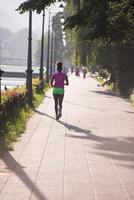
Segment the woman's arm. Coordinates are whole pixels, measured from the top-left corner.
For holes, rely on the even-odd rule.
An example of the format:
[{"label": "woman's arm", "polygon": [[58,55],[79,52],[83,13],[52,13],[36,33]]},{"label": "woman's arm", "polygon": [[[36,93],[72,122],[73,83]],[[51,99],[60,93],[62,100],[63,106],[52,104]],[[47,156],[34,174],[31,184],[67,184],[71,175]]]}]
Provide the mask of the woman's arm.
[{"label": "woman's arm", "polygon": [[51,87],[55,87],[53,85],[54,77],[52,75],[51,83]]},{"label": "woman's arm", "polygon": [[66,77],[65,82],[66,80],[65,85],[69,85],[68,76],[66,74]]}]

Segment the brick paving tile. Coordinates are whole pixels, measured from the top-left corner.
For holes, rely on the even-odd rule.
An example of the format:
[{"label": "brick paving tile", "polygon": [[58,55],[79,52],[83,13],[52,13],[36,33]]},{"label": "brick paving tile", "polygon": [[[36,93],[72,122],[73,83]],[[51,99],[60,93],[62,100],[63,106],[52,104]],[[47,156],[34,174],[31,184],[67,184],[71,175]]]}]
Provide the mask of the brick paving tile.
[{"label": "brick paving tile", "polygon": [[119,97],[108,91],[106,87],[102,88],[97,86],[97,82],[93,78],[89,77],[84,80],[80,77],[70,76],[69,77],[70,85],[66,89],[63,107],[63,116],[58,122],[55,120],[54,105],[52,94],[52,90],[49,90],[42,104],[38,107],[33,115],[28,121],[26,130],[14,145],[14,151],[5,152],[0,159],[0,200],[134,200],[134,114],[134,109],[130,106],[130,102]]}]

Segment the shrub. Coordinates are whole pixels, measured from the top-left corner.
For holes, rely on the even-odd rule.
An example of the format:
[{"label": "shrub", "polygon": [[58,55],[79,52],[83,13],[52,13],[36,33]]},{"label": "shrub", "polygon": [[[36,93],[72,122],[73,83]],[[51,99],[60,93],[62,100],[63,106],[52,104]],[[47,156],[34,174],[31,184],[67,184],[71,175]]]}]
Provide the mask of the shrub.
[{"label": "shrub", "polygon": [[25,87],[18,87],[11,90],[5,91],[7,92],[2,93],[2,101],[0,109],[0,149],[11,149],[12,147],[12,142],[16,141],[17,137],[22,133],[24,132],[25,126],[28,119],[31,115],[34,108],[38,106],[40,104],[44,97],[44,93],[38,93],[36,87],[41,83],[37,80],[34,80],[33,83],[33,104],[32,106],[27,104],[26,97],[26,91]]}]

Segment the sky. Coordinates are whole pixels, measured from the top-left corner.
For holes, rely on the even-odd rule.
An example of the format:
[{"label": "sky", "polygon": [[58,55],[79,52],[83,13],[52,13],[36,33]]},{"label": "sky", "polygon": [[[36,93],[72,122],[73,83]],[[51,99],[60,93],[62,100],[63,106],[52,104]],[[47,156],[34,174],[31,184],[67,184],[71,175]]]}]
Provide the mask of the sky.
[{"label": "sky", "polygon": [[[11,28],[13,32],[15,32],[19,30],[24,28],[28,28],[28,12],[24,14],[20,14],[16,11],[14,10],[23,2],[27,0],[1,0],[0,10],[7,14],[12,18],[14,19],[14,23],[16,23],[16,26],[10,27],[10,30]],[[38,34],[40,34],[42,25],[42,14],[36,14],[36,11],[33,12],[32,23],[33,31],[34,31]],[[48,25],[48,12],[50,8],[51,10],[51,12],[56,13],[59,11],[59,7],[60,3],[56,3],[54,6],[54,3],[51,7],[46,10],[45,23],[45,31],[47,31]],[[0,19],[0,27],[2,23],[2,21],[3,19]],[[6,25],[6,28],[8,28],[8,25]],[[10,23],[9,21],[8,23]]]}]

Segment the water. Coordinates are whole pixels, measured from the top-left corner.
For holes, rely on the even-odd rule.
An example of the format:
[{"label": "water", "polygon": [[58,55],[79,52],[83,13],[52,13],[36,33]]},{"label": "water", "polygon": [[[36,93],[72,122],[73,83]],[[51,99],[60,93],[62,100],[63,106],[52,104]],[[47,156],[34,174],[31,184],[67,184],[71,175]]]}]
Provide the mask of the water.
[{"label": "water", "polygon": [[[5,65],[0,65],[0,68],[6,72],[25,72],[27,68],[26,66],[19,66],[7,65],[9,66]],[[39,67],[33,67],[33,69],[35,73],[39,73]]]},{"label": "water", "polygon": [[7,78],[3,77],[1,82],[1,86],[2,90],[3,90],[5,86],[9,89],[15,87],[16,86],[20,86],[25,84],[26,82],[25,78],[20,78],[22,79],[18,78]]},{"label": "water", "polygon": [[[16,78],[12,77],[11,78],[7,77],[2,77],[1,84],[1,88],[3,91],[5,86],[9,89],[14,87],[24,85],[26,82],[26,78],[18,78],[20,77]],[[27,67],[25,66],[20,66],[0,65],[1,70],[3,70],[5,72],[22,72],[26,73],[26,71]],[[33,73],[39,73],[39,67],[33,67],[33,71],[34,69]]]}]

